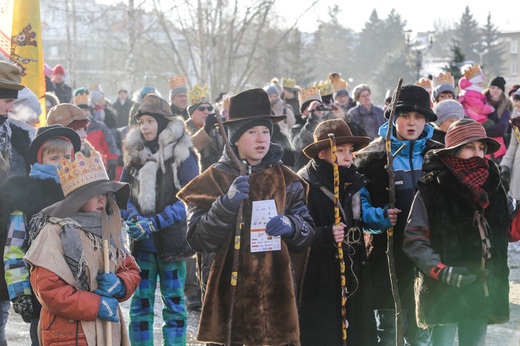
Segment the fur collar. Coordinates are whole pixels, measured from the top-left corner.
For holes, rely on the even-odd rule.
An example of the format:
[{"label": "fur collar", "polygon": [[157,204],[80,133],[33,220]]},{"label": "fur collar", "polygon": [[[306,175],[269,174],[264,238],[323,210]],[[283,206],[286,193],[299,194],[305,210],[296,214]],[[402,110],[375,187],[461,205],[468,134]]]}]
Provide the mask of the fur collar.
[{"label": "fur collar", "polygon": [[173,181],[176,188],[181,190],[181,185],[178,179],[177,174],[180,165],[190,156],[193,146],[190,138],[185,129],[184,124],[180,119],[176,118],[170,122],[166,128],[159,135],[159,149],[154,153],[144,145],[144,140],[141,135],[138,127],[132,128],[128,133],[123,143],[125,167],[129,167],[131,173],[136,179],[139,184],[139,194],[137,197],[142,213],[155,212],[157,173],[160,168],[163,175],[166,171],[165,162],[172,161],[171,165],[173,172]]}]

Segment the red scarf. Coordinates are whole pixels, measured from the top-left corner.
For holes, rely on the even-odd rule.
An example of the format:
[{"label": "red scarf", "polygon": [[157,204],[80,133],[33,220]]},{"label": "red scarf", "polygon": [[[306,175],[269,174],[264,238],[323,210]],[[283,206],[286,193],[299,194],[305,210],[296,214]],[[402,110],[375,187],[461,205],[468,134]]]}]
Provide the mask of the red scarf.
[{"label": "red scarf", "polygon": [[489,175],[489,164],[487,159],[478,157],[472,157],[468,159],[463,159],[453,156],[441,157],[441,160],[444,164],[454,175],[461,184],[467,187],[474,201],[484,209],[489,205],[489,200],[487,192],[482,187]]}]

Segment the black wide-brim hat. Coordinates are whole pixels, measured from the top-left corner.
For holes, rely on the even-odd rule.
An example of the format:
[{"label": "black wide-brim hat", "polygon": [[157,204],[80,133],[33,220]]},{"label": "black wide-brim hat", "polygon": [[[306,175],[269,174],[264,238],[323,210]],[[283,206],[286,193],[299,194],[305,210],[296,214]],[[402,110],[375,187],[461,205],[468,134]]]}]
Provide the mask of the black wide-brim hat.
[{"label": "black wide-brim hat", "polygon": [[56,125],[44,126],[37,128],[35,137],[29,146],[26,154],[26,158],[29,164],[32,165],[37,162],[38,152],[43,144],[48,140],[52,138],[59,137],[63,137],[67,139],[72,143],[75,153],[81,149],[81,140],[78,134],[73,129],[65,127],[59,124],[54,124]]},{"label": "black wide-brim hat", "polygon": [[285,115],[276,116],[271,114],[271,105],[267,94],[262,88],[257,88],[244,91],[230,98],[229,117],[223,124],[226,125],[231,125],[243,121],[248,121],[257,118],[263,118],[271,120],[271,122],[276,123],[285,119]]},{"label": "black wide-brim hat", "polygon": [[322,122],[317,126],[314,132],[314,142],[303,149],[302,152],[312,160],[320,151],[331,147],[329,136],[330,133],[334,134],[336,145],[347,144],[354,144],[354,151],[361,149],[368,145],[370,141],[370,137],[358,136],[353,136],[349,126],[343,119],[331,119]]},{"label": "black wide-brim hat", "polygon": [[[411,84],[403,86],[400,91],[398,100],[396,102],[395,112],[397,116],[401,113],[416,112],[423,114],[426,118],[427,122],[433,122],[437,120],[437,116],[430,107],[430,93],[422,87]],[[392,107],[393,107],[391,103],[384,113],[386,118],[389,119]]]},{"label": "black wide-brim hat", "polygon": [[102,180],[104,181],[98,180],[80,187],[70,192],[65,199],[55,203],[47,208],[43,209],[43,213],[50,216],[62,218],[69,217],[76,213],[83,205],[91,199],[104,193],[113,192],[118,206],[120,209],[127,210],[127,204],[130,193],[130,184],[116,181]]}]

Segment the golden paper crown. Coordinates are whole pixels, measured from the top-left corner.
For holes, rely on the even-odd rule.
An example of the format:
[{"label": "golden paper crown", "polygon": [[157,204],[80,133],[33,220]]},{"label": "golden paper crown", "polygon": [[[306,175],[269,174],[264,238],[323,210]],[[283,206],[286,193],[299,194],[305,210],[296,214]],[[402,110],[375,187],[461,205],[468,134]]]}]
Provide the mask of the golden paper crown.
[{"label": "golden paper crown", "polygon": [[100,181],[109,181],[109,178],[100,155],[97,151],[92,150],[90,158],[86,158],[79,150],[75,155],[74,161],[70,162],[65,159],[62,160],[61,167],[58,172],[58,175],[63,192],[65,197],[78,188],[93,182]]},{"label": "golden paper crown", "polygon": [[310,86],[306,89],[302,89],[299,93],[299,103],[301,107],[305,102],[312,100],[316,100],[321,102],[321,95],[320,91],[317,87],[311,86]]},{"label": "golden paper crown", "polygon": [[329,75],[329,79],[333,87],[333,92],[335,93],[341,90],[348,90],[348,86],[347,82],[343,79],[342,79],[340,75],[336,73],[334,73]]},{"label": "golden paper crown", "polygon": [[417,86],[421,86],[422,87],[428,91],[431,91],[432,89],[432,87],[431,80],[428,78],[421,77],[416,83]]},{"label": "golden paper crown", "polygon": [[199,84],[195,84],[191,90],[189,92],[189,96],[190,104],[207,103],[211,103],[210,98],[211,100],[210,94],[209,87],[206,83],[203,88]]},{"label": "golden paper crown", "polygon": [[74,97],[74,103],[76,106],[83,105],[88,105],[89,103],[89,94],[85,94],[87,93],[83,94],[79,94],[75,96]]},{"label": "golden paper crown", "polygon": [[173,76],[175,77],[171,77],[168,82],[169,84],[170,89],[175,89],[181,87],[182,87],[186,88],[187,84],[187,81],[185,76]]},{"label": "golden paper crown", "polygon": [[454,87],[455,87],[454,78],[449,71],[445,73],[441,72],[438,75],[433,77],[432,86],[433,90],[434,89],[438,86],[444,84],[448,84]]},{"label": "golden paper crown", "polygon": [[282,77],[281,79],[281,83],[284,88],[294,88],[296,87],[296,83],[295,79],[293,79],[286,77]]},{"label": "golden paper crown", "polygon": [[313,85],[318,88],[320,91],[321,96],[325,96],[332,95],[334,92],[333,87],[330,81],[331,80],[324,81],[322,80],[318,82]]},{"label": "golden paper crown", "polygon": [[465,68],[463,72],[465,78],[469,80],[479,75],[482,75],[482,72],[480,66],[477,64],[476,64],[472,66],[470,65]]}]

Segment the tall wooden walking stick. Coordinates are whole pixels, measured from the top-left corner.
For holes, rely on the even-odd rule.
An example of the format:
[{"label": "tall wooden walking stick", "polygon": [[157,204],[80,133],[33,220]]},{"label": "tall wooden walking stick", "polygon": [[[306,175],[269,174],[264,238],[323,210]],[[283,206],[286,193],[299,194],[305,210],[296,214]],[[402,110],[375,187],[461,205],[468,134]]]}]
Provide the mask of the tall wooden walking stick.
[{"label": "tall wooden walking stick", "polygon": [[[340,267],[341,295],[342,330],[342,335],[343,345],[346,345],[347,337],[347,332],[348,322],[346,316],[347,289],[346,282],[346,269],[343,250],[343,242],[337,242],[338,256]],[[334,203],[334,225],[338,226],[341,220],[339,206],[339,172],[337,158],[336,141],[333,133],[328,133],[331,148],[333,169],[333,177],[334,185],[333,189]]]},{"label": "tall wooden walking stick", "polygon": [[[390,227],[387,231],[387,246],[386,253],[388,261],[388,265],[391,288],[394,300],[396,333],[396,346],[403,346],[403,328],[401,302],[397,282],[393,248],[393,227]],[[389,178],[389,184],[388,188],[389,194],[389,198],[388,209],[393,209],[395,204],[395,175],[393,167],[393,158],[399,151],[403,149],[404,145],[399,148],[393,156],[391,152],[391,136],[393,128],[393,122],[396,105],[402,85],[404,79],[400,78],[398,84],[396,91],[393,96],[391,103],[391,111],[388,122],[388,128],[385,139],[385,147],[387,158],[387,163],[386,168]]]},{"label": "tall wooden walking stick", "polygon": [[[103,255],[103,259],[104,273],[110,273],[110,261],[109,257],[110,237],[110,226],[108,222],[108,218],[104,209],[102,215],[102,235]],[[110,321],[104,321],[105,327],[106,346],[112,346],[112,326]]]},{"label": "tall wooden walking stick", "polygon": [[[231,299],[229,307],[228,320],[226,325],[227,331],[226,345],[231,345],[232,326],[234,309],[236,298],[236,293],[238,278],[238,269],[241,237],[241,233],[243,226],[243,206],[244,202],[242,201],[239,206],[235,226],[234,245],[233,252],[232,269],[230,281],[231,289]],[[222,137],[228,155],[239,170],[241,176],[246,174],[246,165],[241,162],[235,154],[232,148],[223,125],[218,109],[217,108],[215,114],[218,124],[220,133]]]}]

